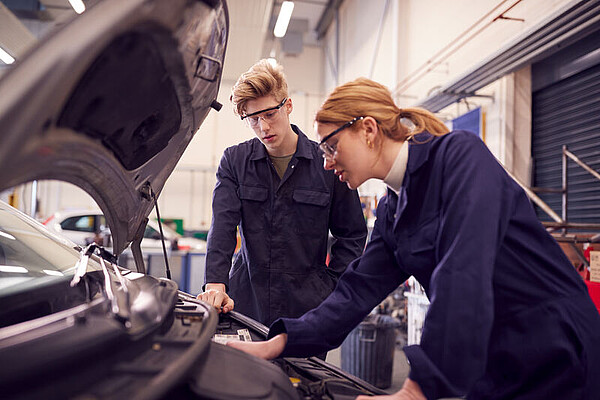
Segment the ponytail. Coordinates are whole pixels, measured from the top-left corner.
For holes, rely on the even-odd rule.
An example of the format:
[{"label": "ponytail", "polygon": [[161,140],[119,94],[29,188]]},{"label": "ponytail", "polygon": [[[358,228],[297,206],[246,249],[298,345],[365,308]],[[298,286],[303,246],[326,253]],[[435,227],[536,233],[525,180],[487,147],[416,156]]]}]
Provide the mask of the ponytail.
[{"label": "ponytail", "polygon": [[404,127],[412,123],[413,126],[408,126],[408,132],[404,135],[404,140],[412,139],[414,136],[424,131],[426,131],[435,136],[441,136],[449,132],[449,130],[443,122],[432,113],[422,108],[404,108],[406,109],[401,109],[398,117],[401,123],[406,119],[410,121],[410,123],[403,123]]}]

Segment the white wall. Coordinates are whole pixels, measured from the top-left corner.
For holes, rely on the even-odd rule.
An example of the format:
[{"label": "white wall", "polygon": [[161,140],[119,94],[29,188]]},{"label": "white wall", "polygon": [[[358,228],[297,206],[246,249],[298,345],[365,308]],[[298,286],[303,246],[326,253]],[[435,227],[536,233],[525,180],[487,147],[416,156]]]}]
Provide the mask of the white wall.
[{"label": "white wall", "polygon": [[[373,78],[389,87],[399,107],[411,106],[426,98],[441,87],[462,76],[525,33],[537,27],[544,20],[560,12],[577,1],[567,0],[529,0],[516,3],[512,1],[488,0],[455,0],[451,1],[423,0],[345,0],[339,12],[339,27],[334,20],[327,33],[326,40],[330,60],[340,59],[340,65],[331,67],[325,63],[325,87],[329,90],[339,84],[370,74],[370,65],[375,64]],[[502,78],[478,92],[492,98],[468,98],[471,108],[481,106],[485,113],[485,140],[491,150],[502,163],[525,183],[529,182],[531,135],[531,80],[529,67]],[[467,112],[467,106],[462,103],[452,105],[441,111],[438,116],[447,121]],[[379,51],[374,52],[379,25],[383,31]],[[380,22],[386,2],[390,5],[381,26]],[[376,193],[376,187],[369,183],[367,191]],[[335,54],[336,42],[340,51]],[[333,72],[337,68],[337,77]]]}]

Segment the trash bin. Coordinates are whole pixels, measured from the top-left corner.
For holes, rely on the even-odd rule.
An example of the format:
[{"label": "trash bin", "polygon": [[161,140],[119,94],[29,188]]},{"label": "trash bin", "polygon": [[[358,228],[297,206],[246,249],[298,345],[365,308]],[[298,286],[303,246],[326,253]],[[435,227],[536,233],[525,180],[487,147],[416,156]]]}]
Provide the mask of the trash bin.
[{"label": "trash bin", "polygon": [[341,346],[341,365],[342,369],[366,381],[379,388],[384,389],[391,386],[393,363],[397,331],[401,324],[396,318],[386,315],[377,315],[370,315],[350,333]]}]

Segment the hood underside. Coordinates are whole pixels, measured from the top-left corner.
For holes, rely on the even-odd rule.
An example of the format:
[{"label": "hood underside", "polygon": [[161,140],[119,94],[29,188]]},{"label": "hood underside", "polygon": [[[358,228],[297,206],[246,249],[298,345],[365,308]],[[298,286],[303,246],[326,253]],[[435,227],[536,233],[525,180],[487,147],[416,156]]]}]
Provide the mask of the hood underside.
[{"label": "hood underside", "polygon": [[228,33],[228,17],[223,1],[173,0],[105,0],[61,26],[41,42],[0,79],[0,191],[33,180],[54,179],[73,183],[90,194],[105,214],[113,236],[113,252],[118,255],[133,241],[154,206],[151,194],[158,195],[182,154],[212,107],[218,108],[217,98]]}]

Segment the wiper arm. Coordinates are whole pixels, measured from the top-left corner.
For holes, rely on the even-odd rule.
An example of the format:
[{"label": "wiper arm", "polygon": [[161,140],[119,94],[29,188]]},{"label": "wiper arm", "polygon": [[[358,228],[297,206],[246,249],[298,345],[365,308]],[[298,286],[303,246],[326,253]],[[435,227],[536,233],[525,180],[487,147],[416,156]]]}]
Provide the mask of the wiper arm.
[{"label": "wiper arm", "polygon": [[[76,267],[76,272],[70,284],[72,288],[77,285],[86,274],[90,256],[95,253],[99,256],[101,266],[103,271],[105,283],[104,287],[107,297],[111,304],[111,312],[121,319],[128,320],[128,311],[130,307],[130,297],[126,282],[119,270],[112,260],[114,257],[102,247],[94,243],[90,243],[86,248],[81,251],[81,255]],[[126,310],[122,316],[118,303],[118,299],[116,298],[112,280],[105,262],[105,257],[108,257],[111,264],[125,294]]]},{"label": "wiper arm", "polygon": [[75,287],[81,280],[87,272],[87,268],[89,261],[89,257],[94,251],[97,246],[95,243],[91,243],[85,248],[81,250],[79,259],[75,266],[76,271],[74,276],[70,284],[71,287]]}]

